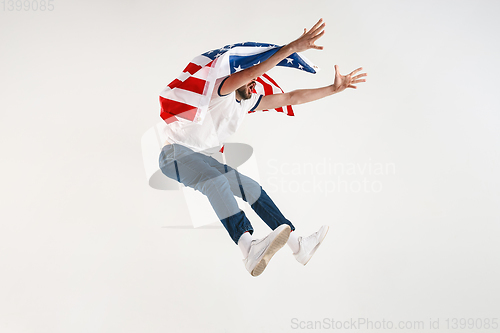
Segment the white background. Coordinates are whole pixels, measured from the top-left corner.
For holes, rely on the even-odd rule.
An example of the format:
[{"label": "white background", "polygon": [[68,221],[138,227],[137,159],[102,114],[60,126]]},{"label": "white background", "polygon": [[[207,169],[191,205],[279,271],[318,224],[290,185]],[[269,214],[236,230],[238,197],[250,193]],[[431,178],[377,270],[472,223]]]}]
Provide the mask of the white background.
[{"label": "white background", "polygon": [[[373,321],[423,321],[428,331],[430,319],[440,319],[440,329],[446,329],[446,318],[500,318],[500,241],[499,111],[498,86],[500,50],[498,14],[500,5],[497,1],[271,1],[262,2],[216,1],[53,1],[54,11],[10,11],[8,2],[0,6],[0,112],[1,160],[0,217],[0,333],[37,332],[294,332],[292,317],[299,321],[346,320],[363,317]],[[256,41],[285,44],[299,36],[304,27],[311,27],[322,16],[327,23],[326,34],[318,43],[324,51],[308,50],[305,55],[323,70],[315,75],[288,69],[274,69],[271,74],[286,91],[330,84],[337,63],[343,74],[363,65],[369,80],[354,90],[295,108],[296,117],[266,113],[249,115],[231,142],[244,142],[254,147],[262,185],[301,234],[308,235],[324,224],[331,226],[326,240],[308,265],[302,268],[294,259],[289,248],[281,249],[261,277],[251,278],[241,262],[241,254],[222,227],[191,229],[186,203],[180,192],[149,189],[142,164],[140,140],[143,133],[159,121],[158,94],[198,54],[233,42]],[[300,169],[305,163],[355,165],[359,169],[353,174],[311,174]],[[328,193],[307,187],[314,181],[325,186],[339,179],[354,187]],[[395,171],[369,175],[361,169],[369,164],[393,165]],[[259,238],[270,231],[256,215],[249,215]],[[376,191],[359,189],[356,185],[365,181],[377,184]]]}]

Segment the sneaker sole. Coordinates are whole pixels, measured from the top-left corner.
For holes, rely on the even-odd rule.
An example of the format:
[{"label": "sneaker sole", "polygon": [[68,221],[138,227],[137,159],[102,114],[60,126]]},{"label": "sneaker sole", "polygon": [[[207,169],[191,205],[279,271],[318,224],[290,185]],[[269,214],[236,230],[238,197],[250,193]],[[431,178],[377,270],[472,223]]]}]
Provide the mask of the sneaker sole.
[{"label": "sneaker sole", "polygon": [[254,268],[250,274],[255,277],[260,275],[264,270],[269,262],[276,252],[284,246],[287,242],[290,235],[291,229],[287,224],[285,229],[283,229],[268,246],[261,259]]},{"label": "sneaker sole", "polygon": [[304,267],[307,264],[315,253],[317,249],[318,249],[322,242],[325,238],[329,230],[329,226],[326,226],[326,229],[320,239],[318,243],[313,249],[310,253],[309,255],[309,259],[304,263]]}]

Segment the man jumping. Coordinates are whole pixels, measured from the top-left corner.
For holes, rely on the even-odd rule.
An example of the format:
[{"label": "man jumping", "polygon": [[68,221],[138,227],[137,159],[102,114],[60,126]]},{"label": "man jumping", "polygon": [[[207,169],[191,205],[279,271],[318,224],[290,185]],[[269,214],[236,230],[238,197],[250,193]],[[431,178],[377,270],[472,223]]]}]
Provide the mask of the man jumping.
[{"label": "man jumping", "polygon": [[[303,265],[307,264],[325,237],[329,226],[323,226],[315,233],[307,237],[298,236],[292,223],[286,219],[261,186],[255,181],[227,165],[219,162],[210,155],[218,151],[225,140],[236,131],[249,111],[273,109],[283,106],[301,104],[317,100],[342,91],[348,88],[356,88],[355,84],[365,81],[366,73],[358,74],[363,68],[357,69],[347,75],[341,75],[336,64],[334,84],[319,88],[295,90],[287,93],[261,95],[254,93],[257,78],[263,75],[268,71],[293,54],[310,49],[322,50],[323,47],[314,44],[324,33],[325,24],[321,18],[308,32],[306,28],[299,38],[282,47],[266,60],[225,77],[216,80],[207,113],[202,123],[183,120],[170,123],[166,129],[167,140],[164,144],[159,159],[160,168],[165,175],[185,185],[201,192],[208,197],[211,205],[232,239],[241,249],[245,266],[253,277],[261,274],[274,254],[287,243],[289,245],[297,261]],[[267,236],[261,239],[252,239],[253,227],[244,212],[240,210],[234,197],[235,195],[246,201],[259,216],[273,231]]]}]

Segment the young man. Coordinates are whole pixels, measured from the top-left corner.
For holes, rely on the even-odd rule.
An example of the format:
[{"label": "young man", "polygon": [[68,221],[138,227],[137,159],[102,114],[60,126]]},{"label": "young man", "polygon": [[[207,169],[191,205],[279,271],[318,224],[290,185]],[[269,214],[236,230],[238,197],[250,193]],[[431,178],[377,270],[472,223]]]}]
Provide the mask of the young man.
[{"label": "young man", "polygon": [[[161,152],[159,161],[161,170],[165,175],[199,191],[206,195],[219,218],[233,240],[242,249],[244,265],[253,277],[261,274],[274,254],[287,243],[298,261],[305,266],[327,234],[328,226],[321,227],[319,231],[307,237],[298,236],[292,223],[286,219],[259,184],[250,178],[241,174],[226,164],[222,164],[210,156],[219,150],[223,141],[236,131],[248,111],[272,109],[288,105],[295,105],[314,101],[350,88],[356,88],[355,84],[365,81],[366,74],[357,74],[361,67],[347,75],[340,75],[337,65],[334,83],[326,87],[297,90],[287,93],[262,96],[253,93],[257,78],[294,53],[300,52],[310,49],[324,49],[314,44],[324,33],[325,25],[321,18],[310,30],[304,29],[304,33],[296,40],[282,47],[265,61],[216,81],[207,114],[202,124],[188,121],[179,121],[169,124],[166,130],[167,140]],[[234,194],[250,204],[252,208],[273,231],[267,236],[258,240],[252,238],[253,228],[243,211],[239,209]]]}]

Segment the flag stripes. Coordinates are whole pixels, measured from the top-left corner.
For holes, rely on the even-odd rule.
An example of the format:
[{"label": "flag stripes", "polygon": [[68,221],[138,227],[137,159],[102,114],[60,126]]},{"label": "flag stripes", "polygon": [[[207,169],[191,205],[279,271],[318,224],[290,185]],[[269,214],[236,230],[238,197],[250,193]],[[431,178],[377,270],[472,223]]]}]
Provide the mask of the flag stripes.
[{"label": "flag stripes", "polygon": [[[222,48],[212,50],[196,57],[188,64],[180,75],[170,83],[166,87],[160,94],[160,116],[169,124],[182,118],[193,122],[202,123],[207,113],[216,80],[236,72],[256,65],[266,60],[282,47],[273,44],[250,42],[245,42],[231,45],[227,45]],[[281,66],[290,67],[316,74],[315,66],[302,56],[294,53],[277,65]],[[275,81],[266,74],[257,79],[256,91],[264,95],[284,92]],[[293,110],[291,106],[276,108],[276,112],[282,112],[293,117]]]}]

